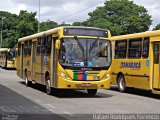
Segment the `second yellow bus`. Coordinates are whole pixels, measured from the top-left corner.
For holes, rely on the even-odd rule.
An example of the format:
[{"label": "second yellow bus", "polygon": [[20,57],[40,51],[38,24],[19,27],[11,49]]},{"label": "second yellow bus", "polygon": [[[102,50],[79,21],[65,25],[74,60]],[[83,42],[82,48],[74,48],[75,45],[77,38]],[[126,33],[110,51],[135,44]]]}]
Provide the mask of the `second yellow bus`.
[{"label": "second yellow bus", "polygon": [[143,89],[151,91],[154,93],[160,93],[160,30],[156,30],[158,31],[150,31],[139,33],[124,35],[112,37],[111,36],[113,56],[112,73],[113,74],[112,78],[112,84],[118,84],[119,90],[119,91],[124,92],[126,88],[127,87],[131,87]]},{"label": "second yellow bus", "polygon": [[0,67],[5,68],[14,68],[15,70],[16,66],[15,63],[16,65],[15,56],[15,49],[13,48],[0,48]]}]

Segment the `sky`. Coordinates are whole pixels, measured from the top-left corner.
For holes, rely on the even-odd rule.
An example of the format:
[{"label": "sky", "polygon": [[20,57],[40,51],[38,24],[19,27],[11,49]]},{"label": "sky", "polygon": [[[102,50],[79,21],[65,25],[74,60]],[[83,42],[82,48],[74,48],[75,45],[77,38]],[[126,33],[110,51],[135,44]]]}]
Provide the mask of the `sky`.
[{"label": "sky", "polygon": [[[39,13],[39,1],[40,1],[40,21],[45,21],[50,20],[59,23],[65,22],[66,23],[81,22],[89,18],[88,13],[91,12],[96,9],[96,7],[100,6],[104,6],[104,0],[0,0],[0,11],[7,11],[12,13],[19,14],[20,10],[26,10],[30,12],[35,12]],[[143,6],[147,9],[149,14],[152,16],[152,21],[153,19],[152,26],[151,24],[150,29],[153,29],[156,25],[160,23],[160,0],[132,0],[137,4]],[[37,17],[38,19],[38,14]]]}]

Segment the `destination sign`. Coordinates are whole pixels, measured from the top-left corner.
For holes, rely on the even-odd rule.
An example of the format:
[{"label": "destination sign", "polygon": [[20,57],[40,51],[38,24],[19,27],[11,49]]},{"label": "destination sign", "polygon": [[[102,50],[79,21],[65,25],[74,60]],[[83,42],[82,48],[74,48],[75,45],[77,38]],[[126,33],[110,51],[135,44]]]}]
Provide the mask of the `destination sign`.
[{"label": "destination sign", "polygon": [[81,36],[91,36],[104,37],[108,37],[108,32],[104,30],[93,29],[85,28],[65,28],[64,31],[64,35],[68,35]]}]

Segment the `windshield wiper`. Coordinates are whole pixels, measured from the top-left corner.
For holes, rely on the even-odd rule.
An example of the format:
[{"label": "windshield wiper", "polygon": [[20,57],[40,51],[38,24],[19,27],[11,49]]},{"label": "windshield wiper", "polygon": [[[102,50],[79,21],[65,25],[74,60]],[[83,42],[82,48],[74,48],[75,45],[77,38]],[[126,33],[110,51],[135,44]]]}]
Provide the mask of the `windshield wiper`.
[{"label": "windshield wiper", "polygon": [[96,38],[89,50],[89,59],[90,57],[90,53],[95,46],[99,39],[98,37],[97,40]]},{"label": "windshield wiper", "polygon": [[84,49],[79,40],[77,36],[74,36],[75,39],[83,53],[83,59],[84,57]]}]

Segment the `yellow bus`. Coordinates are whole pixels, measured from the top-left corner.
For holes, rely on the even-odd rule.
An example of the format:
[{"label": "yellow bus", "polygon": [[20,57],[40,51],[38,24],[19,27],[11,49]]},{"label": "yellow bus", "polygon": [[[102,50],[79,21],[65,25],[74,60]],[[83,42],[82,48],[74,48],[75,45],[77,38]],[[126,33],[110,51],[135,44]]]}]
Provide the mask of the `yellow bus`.
[{"label": "yellow bus", "polygon": [[5,68],[16,68],[15,65],[15,49],[13,48],[0,48],[0,67]]},{"label": "yellow bus", "polygon": [[112,84],[118,84],[118,87],[120,92],[124,92],[126,89],[126,87],[130,87],[148,90],[153,92],[154,93],[160,93],[160,30],[156,30],[158,31],[150,31],[139,33],[124,35],[119,36],[111,37],[112,47],[112,63]]},{"label": "yellow bus", "polygon": [[111,42],[107,38],[111,36],[108,30],[101,29],[88,27],[66,27],[60,27],[39,33],[19,39],[18,42],[18,54],[16,58],[17,62],[17,75],[21,78],[25,80],[26,87],[30,83],[36,83],[45,85],[47,94],[51,94],[52,88],[67,89],[83,89],[87,90],[89,95],[93,95],[97,93],[97,89],[107,89],[110,87],[111,71],[111,58],[112,60],[111,51]]}]

